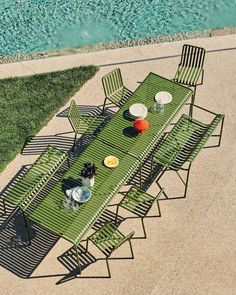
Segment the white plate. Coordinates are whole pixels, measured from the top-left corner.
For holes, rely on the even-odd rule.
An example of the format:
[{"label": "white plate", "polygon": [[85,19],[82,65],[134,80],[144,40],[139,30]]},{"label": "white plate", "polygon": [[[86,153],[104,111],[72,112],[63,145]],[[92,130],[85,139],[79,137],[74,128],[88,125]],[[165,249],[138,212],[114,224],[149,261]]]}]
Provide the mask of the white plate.
[{"label": "white plate", "polygon": [[156,102],[160,102],[160,100],[162,104],[167,104],[171,102],[172,100],[172,95],[168,92],[163,91],[156,93],[155,98]]},{"label": "white plate", "polygon": [[72,196],[74,200],[80,203],[83,203],[89,200],[91,196],[91,192],[87,187],[81,186],[83,187],[76,187],[72,192]]},{"label": "white plate", "polygon": [[107,156],[104,160],[104,163],[106,167],[112,168],[116,168],[114,167],[118,166],[119,162],[119,159],[117,157],[110,155],[111,156]]},{"label": "white plate", "polygon": [[138,103],[134,103],[136,104],[131,105],[129,109],[129,113],[135,118],[144,118],[146,117],[148,112],[147,108],[144,104]]}]

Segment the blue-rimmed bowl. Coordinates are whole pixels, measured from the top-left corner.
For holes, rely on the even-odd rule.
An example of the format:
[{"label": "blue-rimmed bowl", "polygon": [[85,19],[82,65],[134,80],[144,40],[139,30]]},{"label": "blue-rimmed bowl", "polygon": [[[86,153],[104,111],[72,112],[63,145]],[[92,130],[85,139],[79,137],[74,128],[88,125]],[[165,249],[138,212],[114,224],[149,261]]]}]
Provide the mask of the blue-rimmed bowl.
[{"label": "blue-rimmed bowl", "polygon": [[91,192],[87,187],[83,186],[81,187],[79,187],[74,190],[73,190],[72,194],[72,198],[76,201],[80,203],[83,203],[88,201],[91,197]]}]

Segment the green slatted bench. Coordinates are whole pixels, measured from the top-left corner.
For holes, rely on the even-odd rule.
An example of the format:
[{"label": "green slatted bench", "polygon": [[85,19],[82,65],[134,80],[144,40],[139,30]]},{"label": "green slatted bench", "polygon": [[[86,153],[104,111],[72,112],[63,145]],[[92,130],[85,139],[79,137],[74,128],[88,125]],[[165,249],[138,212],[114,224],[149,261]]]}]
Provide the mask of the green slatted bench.
[{"label": "green slatted bench", "polygon": [[[153,154],[152,157],[151,171],[153,171],[154,164],[161,166],[163,171],[158,178],[157,182],[166,170],[172,170],[176,171],[179,176],[178,170],[183,170],[187,171],[187,175],[185,185],[184,197],[186,197],[190,169],[193,161],[204,146],[207,141],[212,135],[217,126],[222,122],[221,131],[221,137],[222,133],[222,129],[223,125],[224,115],[220,114],[216,114],[210,124],[206,124],[192,118],[184,114],[178,121],[174,127],[167,136],[161,143]],[[183,168],[184,163],[188,163],[188,168]]]},{"label": "green slatted bench", "polygon": [[42,189],[52,177],[59,169],[66,160],[68,160],[68,156],[66,152],[49,145],[27,171],[15,184],[14,186],[4,193],[3,198],[5,214],[6,212],[5,202],[15,205],[25,211],[26,209]]}]

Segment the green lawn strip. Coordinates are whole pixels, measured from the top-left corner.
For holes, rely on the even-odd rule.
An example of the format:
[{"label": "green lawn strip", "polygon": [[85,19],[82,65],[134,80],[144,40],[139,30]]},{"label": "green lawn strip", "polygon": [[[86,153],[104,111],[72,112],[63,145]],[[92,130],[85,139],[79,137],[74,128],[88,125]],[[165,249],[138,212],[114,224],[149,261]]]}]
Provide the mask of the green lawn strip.
[{"label": "green lawn strip", "polygon": [[94,76],[98,69],[96,66],[83,66],[79,67],[57,72],[48,73],[24,77],[11,78],[0,80],[0,172],[4,169],[7,164],[20,152],[27,137],[33,135],[37,134],[40,130],[53,116],[80,88],[85,82]]}]

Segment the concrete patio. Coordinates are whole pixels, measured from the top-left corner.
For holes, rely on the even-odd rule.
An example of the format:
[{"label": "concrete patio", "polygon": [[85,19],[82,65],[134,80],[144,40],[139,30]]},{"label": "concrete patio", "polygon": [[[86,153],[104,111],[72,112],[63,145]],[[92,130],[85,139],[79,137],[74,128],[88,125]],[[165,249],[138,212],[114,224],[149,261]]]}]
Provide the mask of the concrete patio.
[{"label": "concrete patio", "polygon": [[[98,106],[103,103],[104,97],[101,81],[101,77],[116,67],[120,67],[125,85],[134,91],[150,71],[172,79],[180,58],[182,45],[186,43],[204,47],[207,51],[204,69],[205,69],[204,84],[197,88],[196,103],[217,113],[225,113],[225,122],[221,148],[203,149],[192,166],[187,199],[161,200],[162,218],[145,219],[148,238],[144,240],[133,240],[135,260],[115,260],[110,262],[112,279],[88,278],[74,278],[62,262],[70,253],[63,255],[72,245],[61,239],[57,242],[57,238],[40,229],[34,228],[34,233],[42,248],[37,251],[37,243],[29,250],[30,257],[43,256],[35,262],[25,261],[29,268],[39,264],[27,280],[20,277],[24,261],[21,257],[26,249],[9,249],[3,235],[0,239],[1,251],[0,275],[1,279],[0,294],[79,294],[150,295],[180,295],[187,294],[228,295],[235,294],[236,283],[236,203],[235,199],[236,183],[236,134],[235,130],[236,114],[236,82],[236,34],[185,41],[103,51],[64,56],[47,59],[0,65],[0,78],[30,75],[38,73],[55,71],[87,64],[99,65],[100,69],[93,79],[84,85],[74,98],[79,106]],[[38,133],[35,142],[35,153],[25,151],[24,155],[18,155],[6,168],[0,176],[0,189],[2,190],[24,165],[28,165],[35,161],[41,149],[49,143],[60,145],[65,141],[66,149],[70,148],[72,134],[70,125],[66,117],[56,116]],[[105,261],[101,260],[88,266],[81,275],[89,277],[106,275]],[[126,233],[134,229],[137,235],[142,234],[140,221],[136,219],[127,219],[121,226],[121,230]],[[166,189],[178,186],[169,173],[164,180]],[[127,256],[129,252],[128,246],[124,245],[116,255]],[[97,258],[103,255],[92,246],[89,250]],[[154,182],[149,192],[155,194],[158,188]],[[61,108],[60,113],[69,107],[69,103]],[[14,267],[19,270],[14,272]],[[116,201],[120,200],[118,195]]]}]

